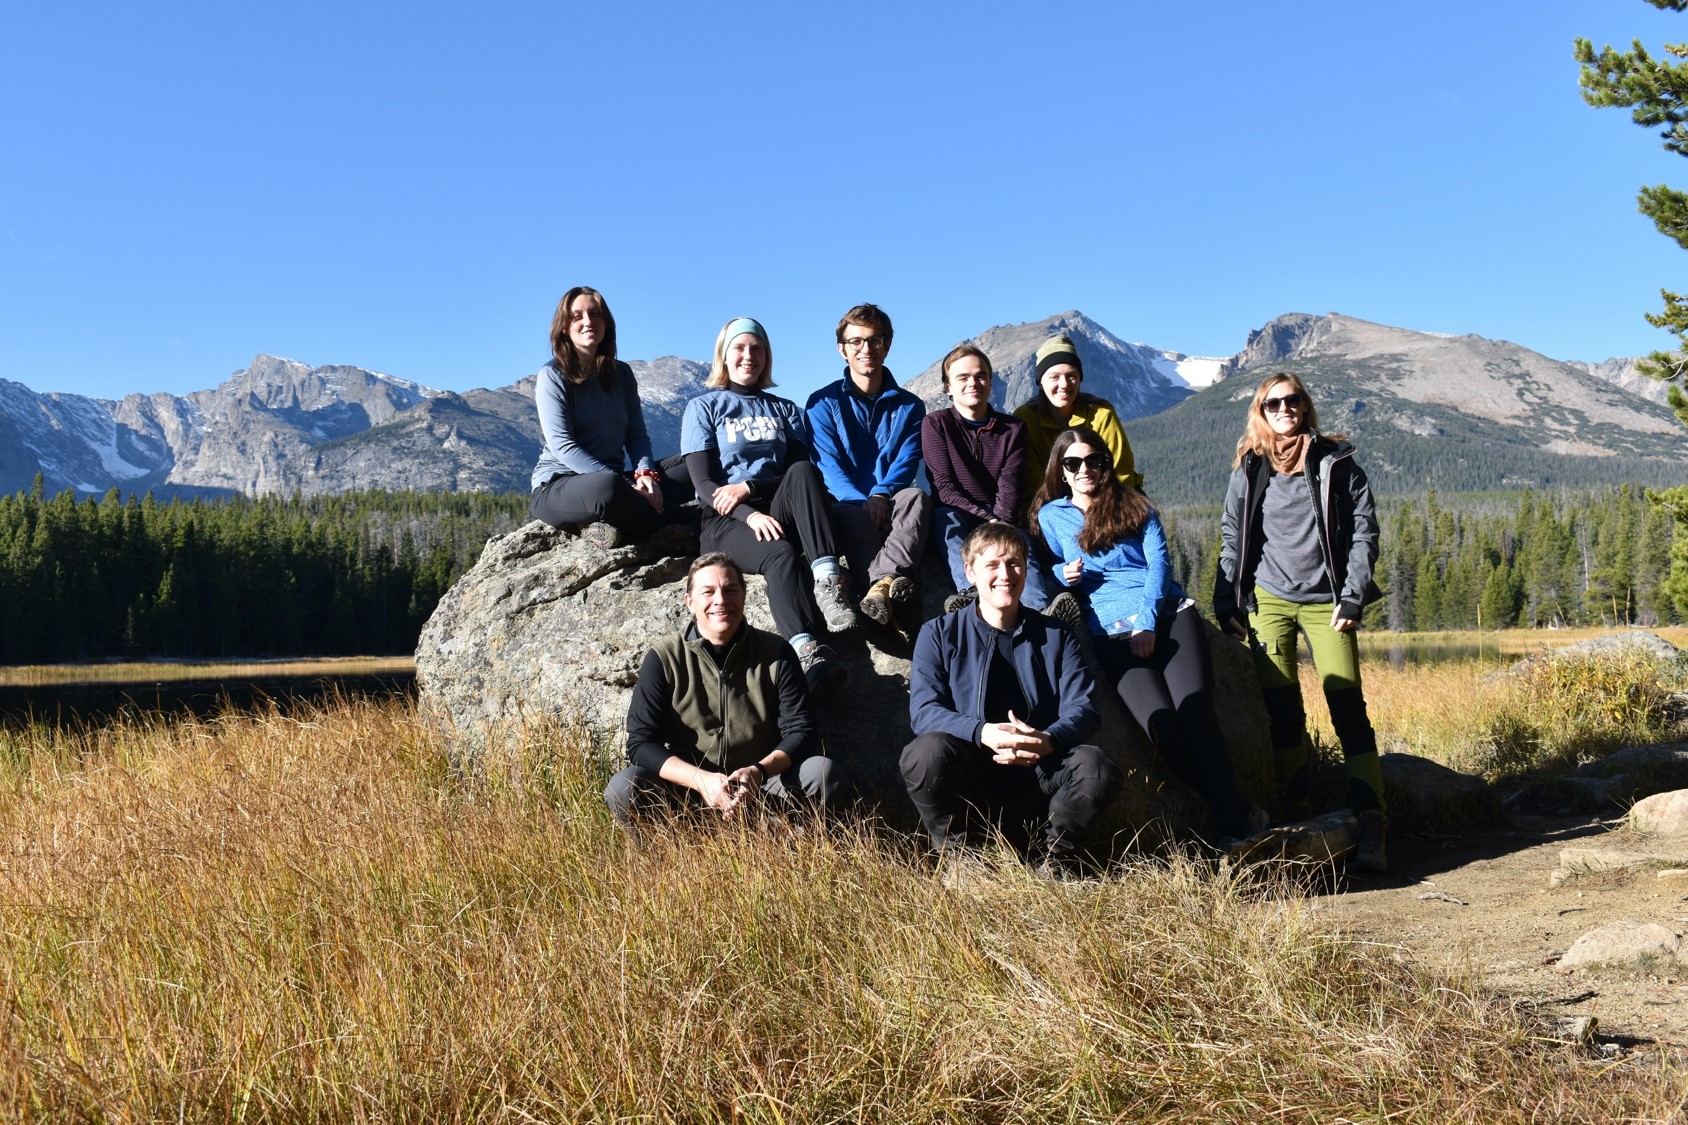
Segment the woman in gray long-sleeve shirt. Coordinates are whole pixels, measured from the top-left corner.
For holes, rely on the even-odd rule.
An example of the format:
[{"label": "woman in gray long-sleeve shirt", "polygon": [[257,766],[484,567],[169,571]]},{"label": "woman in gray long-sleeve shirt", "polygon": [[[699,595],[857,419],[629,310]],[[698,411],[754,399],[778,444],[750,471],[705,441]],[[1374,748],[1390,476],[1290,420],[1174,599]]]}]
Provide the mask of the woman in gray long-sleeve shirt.
[{"label": "woman in gray long-sleeve shirt", "polygon": [[[550,328],[553,358],[538,372],[534,396],[544,443],[532,478],[531,515],[555,527],[597,525],[592,538],[607,546],[647,536],[663,523],[665,506],[684,501],[689,482],[667,482],[654,463],[632,368],[616,359],[615,321],[600,292],[578,285],[563,295]],[[629,475],[624,467],[629,460],[634,467]]]}]

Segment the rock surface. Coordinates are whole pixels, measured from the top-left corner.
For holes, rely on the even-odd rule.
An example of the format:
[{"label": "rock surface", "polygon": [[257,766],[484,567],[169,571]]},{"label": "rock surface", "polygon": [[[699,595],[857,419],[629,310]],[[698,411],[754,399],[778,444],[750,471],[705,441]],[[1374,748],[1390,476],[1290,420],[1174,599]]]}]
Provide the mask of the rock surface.
[{"label": "rock surface", "polygon": [[1678,836],[1688,832],[1688,790],[1676,790],[1650,796],[1636,803],[1630,811],[1630,824],[1634,830],[1652,836]]},{"label": "rock surface", "polygon": [[1616,848],[1574,847],[1562,850],[1558,868],[1549,874],[1548,885],[1552,888],[1574,880],[1605,873],[1648,868],[1667,868],[1679,866],[1688,861],[1683,852],[1688,850],[1629,850]]},{"label": "rock surface", "polygon": [[1572,775],[1535,780],[1507,796],[1504,803],[1508,810],[1518,812],[1585,812],[1609,816],[1618,815],[1629,803],[1656,794],[1688,787],[1688,743],[1661,743],[1628,747],[1578,767]]},{"label": "rock surface", "polygon": [[1430,759],[1404,753],[1383,753],[1380,758],[1391,820],[1396,824],[1409,824],[1419,827],[1452,828],[1492,822],[1499,818],[1500,797],[1484,778],[1459,772]]},{"label": "rock surface", "polygon": [[1681,949],[1682,937],[1675,931],[1660,924],[1626,920],[1606,924],[1579,937],[1558,964],[1562,969],[1605,967],[1637,968],[1655,960],[1675,964]]},{"label": "rock surface", "polygon": [[[649,641],[681,628],[688,619],[682,600],[687,557],[656,557],[647,546],[600,549],[577,536],[534,522],[490,542],[477,565],[448,592],[422,632],[416,656],[420,704],[448,730],[461,762],[510,751],[526,733],[562,722],[586,734],[574,753],[602,763],[620,761],[626,702]],[[827,751],[844,763],[882,816],[898,827],[913,827],[916,818],[901,784],[896,759],[909,738],[907,682],[910,648],[888,633],[870,625],[828,640],[851,669],[850,685],[817,707]],[[1203,803],[1156,762],[1136,725],[1111,691],[1098,693],[1104,721],[1098,740],[1128,774],[1124,793],[1102,827],[1109,833],[1161,832],[1203,827]],[[1247,650],[1211,631],[1219,721],[1232,749],[1240,785],[1262,803],[1272,788],[1266,717]],[[922,578],[927,618],[936,615],[949,588],[941,564],[932,563]],[[749,576],[746,614],[756,627],[773,629],[761,577]]]}]

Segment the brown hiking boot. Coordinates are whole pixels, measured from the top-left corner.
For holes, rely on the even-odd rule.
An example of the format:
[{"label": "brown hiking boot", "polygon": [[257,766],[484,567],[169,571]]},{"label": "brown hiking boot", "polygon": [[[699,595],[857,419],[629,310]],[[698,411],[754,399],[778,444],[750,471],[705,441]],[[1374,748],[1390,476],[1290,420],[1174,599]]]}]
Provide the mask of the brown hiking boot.
[{"label": "brown hiking boot", "polygon": [[912,643],[922,624],[922,608],[918,588],[912,578],[897,576],[892,579],[889,590],[891,623],[904,640]]},{"label": "brown hiking boot", "polygon": [[861,613],[882,625],[890,625],[892,621],[892,589],[894,578],[887,576],[874,581],[859,605]]}]

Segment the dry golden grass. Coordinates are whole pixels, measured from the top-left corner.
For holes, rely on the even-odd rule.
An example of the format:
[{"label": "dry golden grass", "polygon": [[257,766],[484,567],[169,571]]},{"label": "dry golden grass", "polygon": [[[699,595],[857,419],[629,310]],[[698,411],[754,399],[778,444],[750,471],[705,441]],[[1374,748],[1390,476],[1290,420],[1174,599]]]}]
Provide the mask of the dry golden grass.
[{"label": "dry golden grass", "polygon": [[0,685],[29,687],[53,685],[149,683],[188,680],[243,680],[285,677],[377,675],[414,672],[414,659],[408,656],[380,657],[363,656],[221,662],[211,661],[176,661],[0,666]]},{"label": "dry golden grass", "polygon": [[1682,1109],[1688,1085],[1679,1069],[1596,1068],[1463,980],[1410,969],[1400,951],[1327,933],[1290,887],[1244,889],[1185,860],[1143,861],[1086,885],[1044,885],[1010,862],[957,891],[926,873],[907,841],[860,831],[671,825],[635,848],[605,818],[593,774],[568,748],[535,745],[515,768],[469,785],[451,776],[440,748],[403,704],[344,703],[292,720],[273,714],[62,736],[38,727],[3,747],[0,812],[8,845],[0,866],[1,1116],[68,1120],[797,1121],[1666,1121]]},{"label": "dry golden grass", "polygon": [[[1500,672],[1509,662],[1488,657],[1398,667],[1380,658],[1363,656],[1362,672],[1368,708],[1383,747],[1429,757],[1459,769],[1497,779],[1534,772],[1562,770],[1628,745],[1688,739],[1688,726],[1675,717],[1668,694],[1688,688],[1680,672],[1669,672],[1643,656],[1617,654],[1574,660],[1536,662],[1522,675]],[[1312,663],[1304,658],[1300,670],[1313,740],[1328,748],[1336,745]]]}]

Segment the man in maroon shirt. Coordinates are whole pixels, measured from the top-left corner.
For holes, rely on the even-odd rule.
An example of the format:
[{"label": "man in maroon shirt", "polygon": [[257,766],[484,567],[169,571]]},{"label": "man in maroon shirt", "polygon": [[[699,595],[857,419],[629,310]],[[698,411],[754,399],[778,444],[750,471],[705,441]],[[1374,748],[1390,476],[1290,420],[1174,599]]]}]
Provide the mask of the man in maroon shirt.
[{"label": "man in maroon shirt", "polygon": [[[934,499],[933,527],[943,546],[958,593],[946,602],[946,612],[970,603],[976,596],[962,561],[962,545],[971,530],[990,520],[1020,526],[1025,463],[1029,448],[1025,423],[992,407],[993,370],[987,355],[975,345],[961,344],[944,357],[940,370],[953,407],[927,414],[921,425],[922,452]],[[1023,605],[1044,612],[1051,607],[1046,575],[1034,561],[1028,565]],[[1076,621],[1078,605],[1072,605]]]}]

